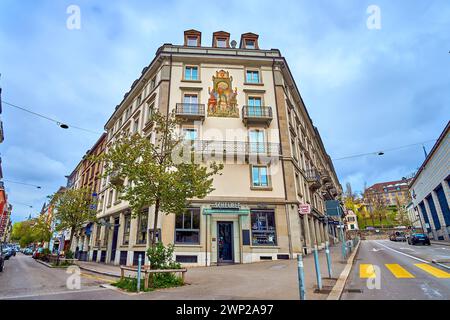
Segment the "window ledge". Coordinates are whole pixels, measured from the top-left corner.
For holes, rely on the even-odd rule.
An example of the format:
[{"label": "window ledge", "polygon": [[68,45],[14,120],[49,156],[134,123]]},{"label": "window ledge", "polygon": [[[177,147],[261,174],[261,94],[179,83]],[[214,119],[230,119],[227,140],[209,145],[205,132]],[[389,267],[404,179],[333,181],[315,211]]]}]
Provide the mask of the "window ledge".
[{"label": "window ledge", "polygon": [[244,82],[244,85],[248,85],[259,86],[264,86],[264,83],[256,83],[248,82]]},{"label": "window ledge", "polygon": [[184,247],[195,248],[199,248],[203,247],[202,245],[198,244],[187,244],[179,243],[175,243],[174,246],[177,247]]},{"label": "window ledge", "polygon": [[276,245],[272,246],[262,245],[261,246],[257,245],[250,245],[250,248],[255,249],[280,249],[281,247]]},{"label": "window ledge", "polygon": [[251,187],[249,188],[253,191],[273,191],[273,188],[271,187]]},{"label": "window ledge", "polygon": [[137,243],[136,242],[135,247],[145,247],[148,245],[146,244],[139,244]]},{"label": "window ledge", "polygon": [[194,83],[200,83],[203,81],[199,80],[194,80],[182,79],[181,82]]}]

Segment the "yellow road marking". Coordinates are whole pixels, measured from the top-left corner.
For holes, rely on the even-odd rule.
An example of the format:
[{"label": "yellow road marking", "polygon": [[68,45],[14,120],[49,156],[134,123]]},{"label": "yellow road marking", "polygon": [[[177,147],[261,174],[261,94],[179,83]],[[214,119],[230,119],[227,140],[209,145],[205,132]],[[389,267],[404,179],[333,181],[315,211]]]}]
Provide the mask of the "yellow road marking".
[{"label": "yellow road marking", "polygon": [[385,265],[391,272],[396,278],[415,278],[414,276],[405,269],[398,264],[385,264]]},{"label": "yellow road marking", "polygon": [[360,278],[375,278],[376,276],[374,266],[371,264],[360,264]]},{"label": "yellow road marking", "polygon": [[84,273],[81,273],[81,275],[87,278],[89,278],[102,281],[113,283],[115,281],[107,279],[103,278],[102,278],[88,274]]},{"label": "yellow road marking", "polygon": [[428,264],[415,264],[415,266],[438,278],[450,278],[450,273],[448,273],[439,269]]}]

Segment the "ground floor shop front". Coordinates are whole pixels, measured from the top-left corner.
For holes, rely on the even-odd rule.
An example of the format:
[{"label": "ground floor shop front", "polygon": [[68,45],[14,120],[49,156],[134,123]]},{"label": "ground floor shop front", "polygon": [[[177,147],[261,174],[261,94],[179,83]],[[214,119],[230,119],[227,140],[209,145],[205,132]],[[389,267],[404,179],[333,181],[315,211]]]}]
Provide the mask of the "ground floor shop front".
[{"label": "ground floor shop front", "polygon": [[[193,203],[182,215],[160,214],[156,236],[157,240],[162,241],[165,245],[174,244],[174,260],[186,266],[207,266],[237,263],[250,263],[269,260],[286,259],[293,259],[300,253],[307,254],[311,252],[316,244],[320,250],[325,246],[325,241],[337,242],[337,234],[335,226],[326,223],[318,212],[303,216],[299,215],[297,206],[292,204],[262,203],[257,204],[229,202],[217,202],[213,203]],[[87,234],[83,231],[76,237],[72,247],[86,254],[87,260],[120,265],[138,265],[139,255],[147,265],[146,251],[149,246],[153,230],[154,213],[150,209],[133,219],[128,209],[99,220],[99,224],[93,225]]]}]

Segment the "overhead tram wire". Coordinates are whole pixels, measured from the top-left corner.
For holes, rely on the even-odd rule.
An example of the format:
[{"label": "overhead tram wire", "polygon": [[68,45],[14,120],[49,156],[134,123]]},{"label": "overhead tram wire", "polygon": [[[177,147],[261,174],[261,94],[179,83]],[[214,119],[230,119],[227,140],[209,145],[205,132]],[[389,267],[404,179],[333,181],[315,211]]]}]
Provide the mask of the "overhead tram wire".
[{"label": "overhead tram wire", "polygon": [[373,152],[360,154],[352,155],[334,159],[332,159],[332,161],[336,161],[349,159],[367,156],[372,155],[379,155],[379,156],[383,155],[387,152],[395,151],[398,150],[415,146],[418,146],[423,145],[430,142],[434,142],[438,140],[436,139],[431,139],[433,140],[429,140],[417,143],[406,145],[381,150]]},{"label": "overhead tram wire", "polygon": [[29,113],[33,115],[47,120],[55,123],[60,127],[64,129],[72,128],[87,132],[92,134],[101,135],[102,133],[87,129],[62,122],[44,115],[30,110],[25,108],[8,102],[4,100],[1,100],[2,103],[9,106],[20,110]]},{"label": "overhead tram wire", "polygon": [[34,187],[38,189],[42,189],[42,186],[32,184],[21,182],[13,181],[5,179],[2,180],[5,182],[10,183],[23,185],[30,186]]}]

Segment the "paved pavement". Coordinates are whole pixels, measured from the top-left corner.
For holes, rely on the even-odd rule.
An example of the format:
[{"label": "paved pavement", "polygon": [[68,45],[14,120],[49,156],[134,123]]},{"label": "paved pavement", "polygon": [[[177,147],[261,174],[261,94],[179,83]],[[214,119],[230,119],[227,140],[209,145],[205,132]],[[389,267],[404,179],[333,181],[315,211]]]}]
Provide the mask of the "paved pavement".
[{"label": "paved pavement", "polygon": [[367,240],[362,242],[357,256],[342,296],[341,300],[450,300],[450,271],[431,263],[432,259],[450,257],[450,247],[434,245],[428,246],[411,246],[404,242],[393,242],[386,240]]},{"label": "paved pavement", "polygon": [[[30,257],[19,254],[7,262],[5,272],[0,275],[0,299],[93,299],[135,299],[152,300],[165,299],[182,300],[197,299],[216,300],[223,299],[227,300],[246,299],[299,299],[297,276],[297,265],[296,260],[286,260],[270,261],[251,264],[242,264],[214,267],[202,267],[190,268],[186,276],[187,285],[182,287],[166,289],[136,295],[132,295],[100,287],[100,284],[109,283],[115,281],[113,277],[93,273],[82,270],[82,282],[80,290],[69,290],[66,286],[68,275],[64,269],[51,269],[35,261]],[[319,300],[326,299],[328,295],[327,290],[320,293],[316,292],[316,279],[313,255],[308,255],[304,259],[307,299],[312,300]],[[341,262],[341,248],[339,245],[330,249],[333,262],[333,277],[337,278],[344,268],[345,264]],[[324,289],[331,289],[336,281],[328,278],[326,265],[325,250],[319,252]],[[84,265],[119,275],[119,267],[93,263],[85,263]]]}]

